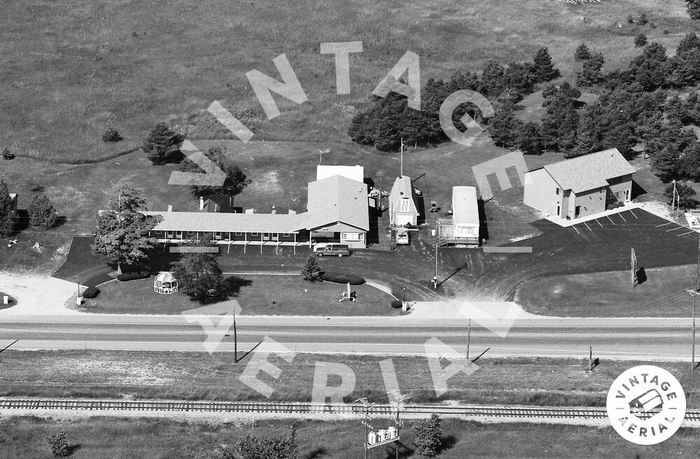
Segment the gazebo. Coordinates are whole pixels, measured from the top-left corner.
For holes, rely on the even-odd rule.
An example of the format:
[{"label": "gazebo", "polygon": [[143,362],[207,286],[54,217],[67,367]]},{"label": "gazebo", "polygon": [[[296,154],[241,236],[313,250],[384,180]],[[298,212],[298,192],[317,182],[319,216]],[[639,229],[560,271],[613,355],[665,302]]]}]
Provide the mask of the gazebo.
[{"label": "gazebo", "polygon": [[174,293],[178,291],[178,283],[176,279],[171,272],[166,271],[164,272],[160,272],[154,281],[154,292],[161,294],[170,294]]}]

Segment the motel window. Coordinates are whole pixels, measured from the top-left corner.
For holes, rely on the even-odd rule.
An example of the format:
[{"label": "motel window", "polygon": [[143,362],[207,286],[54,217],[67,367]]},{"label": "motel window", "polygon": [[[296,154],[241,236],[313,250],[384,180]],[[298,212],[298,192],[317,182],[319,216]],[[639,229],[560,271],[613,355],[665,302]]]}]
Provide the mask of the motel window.
[{"label": "motel window", "polygon": [[258,233],[257,232],[253,232],[249,234],[251,234],[251,236],[258,236]]},{"label": "motel window", "polygon": [[215,238],[217,239],[221,239],[222,237],[222,232],[216,232],[215,234]]},{"label": "motel window", "polygon": [[560,190],[557,186],[556,189],[555,194],[558,195],[559,195],[560,191]]},{"label": "motel window", "polygon": [[235,232],[235,236],[241,236],[244,234],[241,232]]},{"label": "motel window", "polygon": [[360,233],[343,233],[343,239],[349,241],[357,241],[361,240]]},{"label": "motel window", "polygon": [[283,237],[290,237],[291,235],[291,233],[283,233]]}]

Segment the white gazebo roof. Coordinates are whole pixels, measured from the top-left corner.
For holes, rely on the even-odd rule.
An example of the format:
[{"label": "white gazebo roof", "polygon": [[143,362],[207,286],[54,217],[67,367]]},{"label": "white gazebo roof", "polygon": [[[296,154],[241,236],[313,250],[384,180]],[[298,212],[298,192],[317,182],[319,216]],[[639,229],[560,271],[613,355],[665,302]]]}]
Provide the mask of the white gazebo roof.
[{"label": "white gazebo roof", "polygon": [[176,281],[176,279],[172,273],[167,271],[165,272],[160,272],[156,278],[155,281],[166,282],[171,283]]}]

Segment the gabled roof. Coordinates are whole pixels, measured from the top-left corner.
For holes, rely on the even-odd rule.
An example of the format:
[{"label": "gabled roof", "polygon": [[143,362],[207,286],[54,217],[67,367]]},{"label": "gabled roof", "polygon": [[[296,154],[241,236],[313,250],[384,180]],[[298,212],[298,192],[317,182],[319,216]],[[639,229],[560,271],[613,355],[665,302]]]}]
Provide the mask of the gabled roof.
[{"label": "gabled roof", "polygon": [[392,187],[389,198],[390,208],[392,212],[407,212],[418,213],[413,197],[413,187],[410,177],[404,175],[404,176],[397,177]]},{"label": "gabled roof", "polygon": [[155,226],[153,230],[168,231],[202,231],[225,232],[292,233],[304,229],[306,216],[302,214],[260,214],[201,212],[179,212],[157,211],[144,211],[145,215],[159,215],[163,217],[162,221]]},{"label": "gabled roof", "polygon": [[338,175],[363,183],[364,181],[364,167],[360,165],[351,166],[335,165],[317,165],[317,173],[316,180],[321,180]]},{"label": "gabled roof", "polygon": [[544,168],[560,186],[564,190],[572,190],[575,194],[609,185],[607,180],[634,173],[635,169],[624,158],[616,148],[605,150],[543,166]]},{"label": "gabled roof", "polygon": [[313,229],[328,226],[337,222],[341,222],[364,231],[369,231],[369,217],[367,187],[364,183],[356,181],[340,175],[336,175],[324,179],[315,181],[308,184],[307,220],[306,224],[308,229]]}]

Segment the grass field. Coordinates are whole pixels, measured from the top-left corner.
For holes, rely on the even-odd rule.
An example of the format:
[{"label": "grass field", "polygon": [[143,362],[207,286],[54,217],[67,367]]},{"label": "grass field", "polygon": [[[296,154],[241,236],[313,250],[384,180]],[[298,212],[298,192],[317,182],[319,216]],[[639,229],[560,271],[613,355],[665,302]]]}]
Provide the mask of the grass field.
[{"label": "grass field", "polygon": [[[249,360],[248,356],[235,365],[232,354],[175,353],[159,352],[73,351],[52,352],[48,351],[24,352],[10,349],[2,354],[3,371],[0,375],[0,396],[27,396],[137,398],[211,400],[264,400],[263,396],[238,380]],[[436,398],[427,358],[398,356],[391,358],[402,394],[409,395],[413,403],[422,403],[457,400],[467,403],[575,406],[604,406],[608,388],[621,372],[643,362],[625,362],[605,361],[591,374],[584,371],[588,360],[534,358],[492,359],[487,356],[478,361],[479,370],[471,375],[460,373],[448,379],[448,392]],[[274,354],[267,359],[282,370],[278,381],[261,372],[257,377],[274,388],[270,399],[288,401],[311,401],[316,362],[338,362],[349,366],[356,375],[355,390],[345,398],[348,403],[364,396],[376,403],[386,403],[388,399],[379,362],[388,358],[379,356],[298,354],[290,364]],[[676,376],[687,391],[688,407],[700,408],[700,380],[688,378],[687,363],[658,363]]]},{"label": "grass field", "polygon": [[[348,302],[338,303],[340,292],[347,288],[343,285],[327,282],[305,282],[300,275],[284,276],[246,276],[224,276],[230,278],[235,290],[231,292],[240,304],[244,314],[251,315],[326,315],[330,316],[377,315],[398,315],[400,310],[391,308],[392,297],[369,285],[350,286],[352,290],[358,293],[358,301],[354,303]],[[123,282],[115,281],[100,286],[101,293],[96,299],[86,299],[85,308],[91,312],[106,313],[145,314],[177,314],[201,306],[196,302],[192,302],[182,291],[169,295],[160,295],[153,291],[154,277]]]},{"label": "grass field", "polygon": [[[662,268],[645,270],[647,277],[645,282],[632,288],[629,271],[621,271],[557,276],[534,279],[526,282],[519,287],[515,298],[517,302],[530,312],[545,315],[584,317],[614,317],[646,316],[663,317],[690,317],[692,300],[686,289],[695,287],[695,265]],[[596,296],[590,295],[591,288],[595,288]]]},{"label": "grass field", "polygon": [[[62,430],[66,432],[75,458],[116,457],[165,459],[186,458],[203,459],[209,457],[214,449],[223,444],[234,445],[238,439],[250,434],[258,437],[287,436],[292,423],[288,421],[274,420],[221,425],[188,423],[174,420],[160,420],[109,418],[94,418],[69,421],[49,420],[30,417],[13,417],[1,422],[9,425],[0,430],[0,442],[7,457],[50,458],[45,440],[51,434]],[[592,427],[526,424],[489,424],[451,419],[442,419],[443,437],[439,458],[492,457],[573,458],[588,457],[667,457],[690,458],[698,456],[697,429],[681,429],[667,441],[655,446],[638,446],[624,440],[610,427]],[[365,428],[357,421],[330,422],[312,421],[296,422],[299,459],[363,457],[362,441]],[[414,421],[407,421],[401,431],[400,458],[414,457]],[[378,448],[371,457],[394,457],[392,452]],[[389,420],[375,420],[378,429],[389,425]]]},{"label": "grass field", "polygon": [[[556,1],[526,0],[513,9],[511,0],[398,4],[393,2],[361,0],[350,3],[307,0],[270,7],[256,2],[231,3],[220,0],[201,5],[181,0],[170,0],[164,3],[71,0],[60,4],[34,0],[8,5],[0,22],[0,44],[5,61],[0,71],[2,141],[19,154],[54,160],[95,159],[138,146],[146,133],[158,120],[167,121],[189,137],[218,138],[228,133],[203,110],[216,99],[234,112],[249,111],[241,118],[255,133],[257,139],[345,141],[347,124],[355,110],[365,105],[374,87],[407,49],[421,55],[421,79],[448,77],[455,70],[481,70],[488,58],[503,62],[529,60],[540,46],[549,46],[553,59],[567,79],[578,71],[572,55],[576,45],[583,41],[605,54],[609,67],[622,65],[639,52],[633,45],[633,37],[640,32],[672,49],[683,35],[697,26],[688,18],[683,1],[621,0],[578,6]],[[277,77],[272,58],[285,52],[310,101],[302,105],[281,101],[281,117],[267,121],[244,74],[254,68]],[[363,52],[351,56],[352,95],[339,97],[335,92],[335,71],[332,57],[318,53],[321,42],[363,40]],[[116,144],[105,144],[100,137],[108,126],[116,126],[125,140]],[[627,25],[625,17],[645,12],[657,28]]]}]

